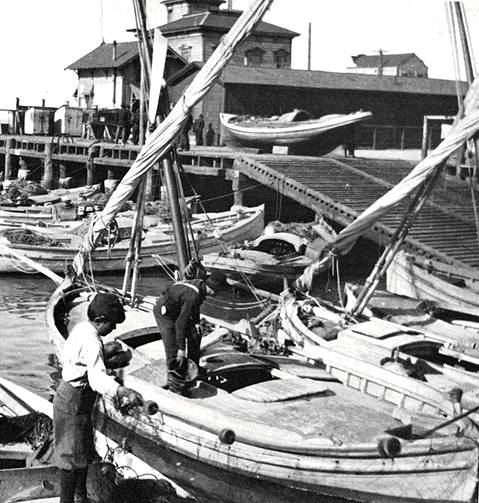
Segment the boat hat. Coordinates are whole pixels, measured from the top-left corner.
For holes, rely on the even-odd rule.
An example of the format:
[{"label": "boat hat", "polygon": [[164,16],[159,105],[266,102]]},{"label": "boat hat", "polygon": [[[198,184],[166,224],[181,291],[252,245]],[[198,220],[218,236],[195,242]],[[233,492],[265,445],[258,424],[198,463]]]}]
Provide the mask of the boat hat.
[{"label": "boat hat", "polygon": [[219,271],[215,271],[209,275],[206,279],[206,285],[214,291],[217,291],[226,288],[228,285],[227,281],[226,276],[223,272]]},{"label": "boat hat", "polygon": [[97,293],[89,304],[87,313],[89,319],[93,320],[95,318],[101,316],[105,317],[110,322],[116,324],[122,323],[125,319],[125,310],[118,297],[113,294],[107,293]]},{"label": "boat hat", "polygon": [[198,260],[194,259],[183,269],[183,276],[186,280],[199,279],[206,279],[206,271],[201,263]]}]

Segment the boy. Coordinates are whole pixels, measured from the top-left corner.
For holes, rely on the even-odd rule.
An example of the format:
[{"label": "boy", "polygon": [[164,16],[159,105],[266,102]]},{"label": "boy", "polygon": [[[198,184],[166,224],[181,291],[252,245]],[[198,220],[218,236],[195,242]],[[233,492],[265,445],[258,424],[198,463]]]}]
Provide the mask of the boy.
[{"label": "boy", "polygon": [[75,502],[88,503],[86,487],[87,471],[95,456],[92,419],[91,414],[97,393],[117,396],[119,400],[132,406],[142,404],[141,395],[135,391],[120,385],[106,371],[102,338],[113,331],[118,323],[122,323],[126,319],[123,306],[115,295],[106,293],[97,293],[88,306],[88,320],[76,324],[64,345],[63,356],[62,378],[58,386],[53,403],[54,442],[55,460],[60,470],[60,503],[73,503],[76,494]]}]

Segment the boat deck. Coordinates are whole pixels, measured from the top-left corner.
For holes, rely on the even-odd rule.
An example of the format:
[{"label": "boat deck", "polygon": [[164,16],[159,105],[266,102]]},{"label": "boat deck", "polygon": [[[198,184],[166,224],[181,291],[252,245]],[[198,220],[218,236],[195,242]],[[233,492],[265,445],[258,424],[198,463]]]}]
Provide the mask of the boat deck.
[{"label": "boat deck", "polygon": [[[322,157],[310,157],[246,154],[235,160],[234,167],[243,174],[271,188],[313,210],[343,225],[349,224],[364,210],[396,184],[413,169],[414,163],[401,160],[378,160],[362,158]],[[475,268],[479,267],[479,248],[474,214],[475,192],[466,187],[460,187],[441,178],[429,200],[423,208],[410,232],[405,245],[408,250],[430,258],[435,258],[454,265]],[[400,222],[408,206],[408,202],[402,202],[367,232],[367,237],[382,245],[388,240]]]}]

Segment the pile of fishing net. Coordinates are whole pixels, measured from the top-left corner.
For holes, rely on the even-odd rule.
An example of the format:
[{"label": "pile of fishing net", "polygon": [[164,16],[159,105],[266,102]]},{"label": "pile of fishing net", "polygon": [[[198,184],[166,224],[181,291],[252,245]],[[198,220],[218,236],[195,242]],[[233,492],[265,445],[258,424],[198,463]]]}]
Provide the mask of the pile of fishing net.
[{"label": "pile of fishing net", "polygon": [[15,205],[30,205],[31,201],[29,200],[30,196],[47,194],[48,192],[42,185],[37,182],[30,180],[15,180],[12,184],[8,186],[4,192],[0,196],[0,204],[8,206]]},{"label": "pile of fishing net", "polygon": [[0,443],[5,444],[25,442],[34,450],[47,442],[51,441],[53,433],[53,426],[52,421],[46,414],[35,412],[24,415],[11,417],[0,415]]},{"label": "pile of fishing net", "polygon": [[273,232],[275,233],[284,232],[292,233],[305,238],[311,241],[318,237],[318,232],[313,228],[317,225],[313,222],[309,223],[301,223],[295,222],[287,223],[283,223],[279,221],[273,221],[268,223],[265,229],[265,234]]},{"label": "pile of fishing net", "polygon": [[24,245],[40,246],[61,247],[65,245],[60,241],[55,240],[41,234],[28,229],[20,229],[8,229],[1,232],[0,235],[4,236],[10,243]]},{"label": "pile of fishing net", "polygon": [[[154,215],[158,217],[162,222],[169,223],[172,219],[170,207],[169,203],[166,198],[158,201],[149,201],[145,203],[145,215]],[[189,217],[191,216],[191,211],[188,205],[186,209]]]},{"label": "pile of fishing net", "polygon": [[136,474],[131,468],[125,467],[118,467],[114,464],[104,461],[93,464],[89,473],[89,485],[88,490],[89,494],[94,495],[94,501],[98,503],[193,503],[197,500],[179,496],[171,483],[164,479],[158,479],[148,475]]}]

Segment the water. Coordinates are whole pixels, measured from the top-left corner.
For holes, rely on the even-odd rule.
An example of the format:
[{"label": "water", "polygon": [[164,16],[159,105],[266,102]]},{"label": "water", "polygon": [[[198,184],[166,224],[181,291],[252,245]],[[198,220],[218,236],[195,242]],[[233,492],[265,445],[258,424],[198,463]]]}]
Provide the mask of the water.
[{"label": "water", "polygon": [[5,276],[0,279],[0,343],[2,356],[0,360],[0,375],[13,381],[46,398],[50,398],[52,380],[50,376],[55,369],[50,364],[52,348],[49,342],[45,317],[45,309],[49,297],[54,290],[55,286],[51,280],[38,276]]}]

